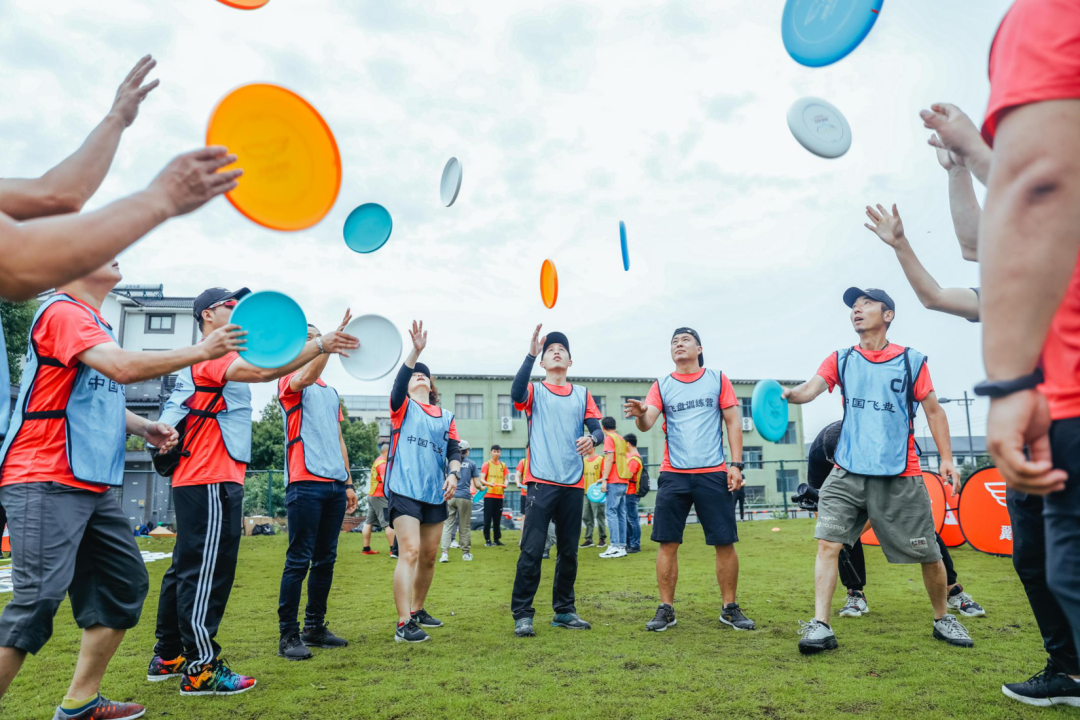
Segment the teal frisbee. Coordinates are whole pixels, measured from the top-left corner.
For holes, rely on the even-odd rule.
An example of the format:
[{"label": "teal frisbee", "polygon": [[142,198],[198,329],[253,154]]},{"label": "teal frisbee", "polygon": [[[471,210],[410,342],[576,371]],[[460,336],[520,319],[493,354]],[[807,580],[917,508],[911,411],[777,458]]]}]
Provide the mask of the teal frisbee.
[{"label": "teal frisbee", "polygon": [[293,299],[283,293],[272,291],[263,291],[247,295],[238,303],[231,316],[231,322],[238,325],[246,332],[246,349],[239,353],[242,358],[253,365],[263,368],[276,368],[286,365],[298,356],[306,343],[307,333],[307,322],[303,310]]},{"label": "teal frisbee", "polygon": [[381,248],[388,240],[391,234],[393,225],[391,215],[383,206],[376,203],[365,203],[354,209],[349,215],[344,223],[343,232],[344,239],[348,247],[358,253],[371,253]]},{"label": "teal frisbee", "polygon": [[606,501],[606,493],[601,490],[601,487],[599,481],[590,486],[586,492],[586,495],[589,500],[594,503],[602,503]]},{"label": "teal frisbee", "polygon": [[784,389],[776,380],[761,380],[756,385],[752,394],[752,415],[756,431],[765,439],[774,443],[783,438],[787,431],[788,425],[788,401],[782,397]]}]

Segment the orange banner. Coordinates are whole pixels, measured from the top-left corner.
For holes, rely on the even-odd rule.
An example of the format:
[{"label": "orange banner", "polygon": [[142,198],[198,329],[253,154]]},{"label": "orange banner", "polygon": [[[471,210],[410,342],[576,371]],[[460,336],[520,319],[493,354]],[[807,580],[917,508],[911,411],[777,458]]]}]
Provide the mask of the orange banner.
[{"label": "orange banner", "polygon": [[958,512],[959,494],[953,494],[951,486],[945,487],[947,510],[945,515],[944,524],[939,532],[946,547],[958,547],[964,544],[965,540],[959,526],[959,517]]},{"label": "orange banner", "polygon": [[990,554],[1004,556],[1012,556],[1012,527],[1006,504],[1006,485],[998,470],[991,467],[979,471],[972,475],[964,486],[959,499],[958,510],[961,532],[968,543],[977,550]]},{"label": "orange banner", "polygon": [[[922,478],[930,498],[932,515],[933,515],[935,530],[940,533],[944,522],[946,510],[946,491],[940,478],[932,472],[924,471]],[[861,540],[864,545],[879,546],[879,542],[871,528],[862,534]]]}]

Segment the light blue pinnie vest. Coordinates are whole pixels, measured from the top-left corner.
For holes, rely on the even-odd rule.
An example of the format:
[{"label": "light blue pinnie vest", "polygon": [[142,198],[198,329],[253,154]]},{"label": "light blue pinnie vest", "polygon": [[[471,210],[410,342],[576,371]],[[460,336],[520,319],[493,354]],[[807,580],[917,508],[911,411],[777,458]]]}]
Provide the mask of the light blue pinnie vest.
[{"label": "light blue pinnie vest", "polygon": [[[299,444],[305,467],[312,475],[337,481],[345,481],[348,477],[339,442],[340,425],[338,420],[340,407],[339,394],[332,388],[318,381],[303,390],[300,402],[287,411],[282,404],[285,433],[285,483],[289,483],[289,471],[288,452],[293,445]],[[289,418],[296,413],[300,413],[300,428],[296,437],[289,438]]]},{"label": "light blue pinnie vest", "polygon": [[[39,371],[45,366],[64,367],[60,360],[40,354],[33,339],[33,333],[47,309],[56,303],[67,302],[84,309],[100,327],[115,341],[111,327],[88,307],[66,294],[56,294],[43,303],[33,318],[20,393],[10,427],[0,452],[0,476],[8,450],[26,424],[45,419],[64,419],[67,458],[74,477],[82,482],[118,487],[123,485],[124,458],[126,435],[126,399],[124,387],[81,362],[76,364],[76,374],[65,407],[47,410],[27,411],[37,387]],[[2,388],[6,394],[6,382]]]},{"label": "light blue pinnie vest", "polygon": [[576,442],[583,434],[587,403],[587,388],[577,385],[572,386],[570,394],[565,396],[559,395],[547,388],[541,381],[533,384],[532,411],[529,417],[529,470],[533,477],[562,485],[575,485],[583,478],[584,460],[576,451]]},{"label": "light blue pinnie vest", "polygon": [[913,384],[926,361],[926,356],[910,348],[891,360],[873,363],[851,347],[837,351],[837,364],[844,405],[844,415],[834,461],[841,468],[860,475],[889,477],[901,475],[907,468],[909,441],[914,432],[914,420],[918,407],[914,394]]},{"label": "light blue pinnie vest", "polygon": [[669,462],[674,469],[691,471],[715,467],[724,463],[722,409],[718,406],[722,388],[722,372],[705,368],[701,377],[692,382],[681,381],[669,374],[658,381],[666,427],[666,439]]},{"label": "light blue pinnie vest", "polygon": [[431,416],[421,404],[407,397],[407,405],[401,428],[393,431],[391,441],[392,450],[387,463],[385,486],[388,495],[399,494],[427,504],[440,504],[444,502],[443,485],[446,477],[444,471],[449,435],[453,414],[442,408],[439,416]]},{"label": "light blue pinnie vest", "polygon": [[[250,463],[252,433],[251,394],[249,384],[229,381],[222,386],[197,386],[193,381],[192,367],[187,367],[178,374],[176,385],[165,406],[159,421],[175,426],[189,416],[207,418],[202,422],[215,421],[220,430],[227,452],[235,462]],[[205,410],[190,408],[187,404],[196,393],[212,395],[220,393],[225,405],[222,410]],[[216,402],[211,407],[220,406]]]}]

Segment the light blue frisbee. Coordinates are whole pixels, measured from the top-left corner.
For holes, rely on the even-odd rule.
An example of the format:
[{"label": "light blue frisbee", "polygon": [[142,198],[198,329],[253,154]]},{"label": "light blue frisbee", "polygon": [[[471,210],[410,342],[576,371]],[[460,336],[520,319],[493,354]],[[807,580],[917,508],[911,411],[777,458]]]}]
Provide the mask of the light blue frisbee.
[{"label": "light blue frisbee", "polygon": [[274,291],[263,291],[247,295],[238,303],[231,316],[231,322],[238,325],[246,332],[246,349],[239,353],[242,358],[253,365],[263,368],[276,368],[286,365],[298,356],[306,343],[307,333],[307,322],[303,310],[293,299],[282,293]]},{"label": "light blue frisbee", "polygon": [[796,62],[809,67],[820,67],[834,63],[850,54],[865,38],[874,26],[885,0],[787,0],[782,17],[782,38],[786,50]]},{"label": "light blue frisbee", "polygon": [[788,401],[782,397],[783,387],[774,380],[761,380],[756,385],[752,394],[752,415],[756,431],[765,439],[774,443],[783,438],[787,431],[788,425]]},{"label": "light blue frisbee", "polygon": [[382,206],[376,203],[365,203],[354,209],[349,215],[344,223],[343,234],[347,246],[354,251],[360,253],[371,253],[381,248],[388,240],[392,231],[392,219],[390,213]]},{"label": "light blue frisbee", "polygon": [[624,267],[624,271],[628,271],[630,266],[629,253],[628,249],[626,228],[624,221],[619,221],[620,234],[620,238],[622,258]]},{"label": "light blue frisbee", "polygon": [[487,491],[486,487],[479,490],[472,498],[472,502],[477,503],[481,502]]},{"label": "light blue frisbee", "polygon": [[586,491],[586,495],[589,500],[594,503],[602,503],[606,501],[607,494],[601,490],[600,483],[598,482],[590,486]]}]

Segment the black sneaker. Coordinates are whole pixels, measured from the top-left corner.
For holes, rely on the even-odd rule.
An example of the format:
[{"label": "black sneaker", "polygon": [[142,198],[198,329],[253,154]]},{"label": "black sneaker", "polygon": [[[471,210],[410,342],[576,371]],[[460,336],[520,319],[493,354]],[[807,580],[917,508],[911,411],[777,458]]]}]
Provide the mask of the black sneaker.
[{"label": "black sneaker", "polygon": [[642,552],[640,547],[630,547],[626,550],[627,554],[633,554]]},{"label": "black sneaker", "polygon": [[306,660],[312,658],[312,654],[301,640],[299,633],[293,632],[281,638],[279,644],[278,655],[290,661],[295,661]]},{"label": "black sneaker", "polygon": [[593,544],[591,540],[592,539],[587,539],[582,543],[581,543],[579,547],[583,548],[587,547],[591,547]]},{"label": "black sneaker", "polygon": [[575,613],[559,613],[554,616],[551,625],[555,627],[560,627],[573,630],[587,630],[591,629],[591,624],[583,620]]},{"label": "black sneaker", "polygon": [[430,640],[430,636],[423,630],[419,626],[414,617],[406,623],[397,627],[395,635],[395,641],[400,642],[417,643]]},{"label": "black sneaker", "polygon": [[493,547],[494,545],[493,543],[489,541],[485,541],[485,547]]},{"label": "black sneaker", "polygon": [[646,624],[646,629],[649,631],[662,632],[671,627],[677,624],[674,611],[672,606],[667,604],[660,604],[653,619]]},{"label": "black sneaker", "polygon": [[1080,683],[1063,673],[1058,672],[1049,662],[1045,669],[1024,682],[1003,684],[1002,691],[1006,696],[1026,704],[1044,707],[1059,705],[1080,706]]},{"label": "black sneaker", "polygon": [[328,628],[328,623],[325,623],[321,626],[304,629],[301,639],[304,645],[309,647],[330,648],[344,647],[348,645],[348,641],[333,634]]},{"label": "black sneaker", "polygon": [[550,559],[550,552],[546,550],[543,554],[541,558],[545,560]]},{"label": "black sneaker", "polygon": [[722,623],[730,626],[737,630],[752,630],[756,629],[756,624],[750,619],[745,616],[736,602],[723,606],[721,617],[719,618]]},{"label": "black sneaker", "polygon": [[515,622],[514,635],[517,637],[534,637],[535,635],[532,618],[528,617],[524,617],[516,620]]},{"label": "black sneaker", "polygon": [[496,541],[492,544],[495,546],[504,546],[504,544],[500,541]]},{"label": "black sneaker", "polygon": [[411,613],[412,620],[414,620],[420,627],[431,628],[443,627],[443,622],[431,616],[425,609],[422,608]]}]

